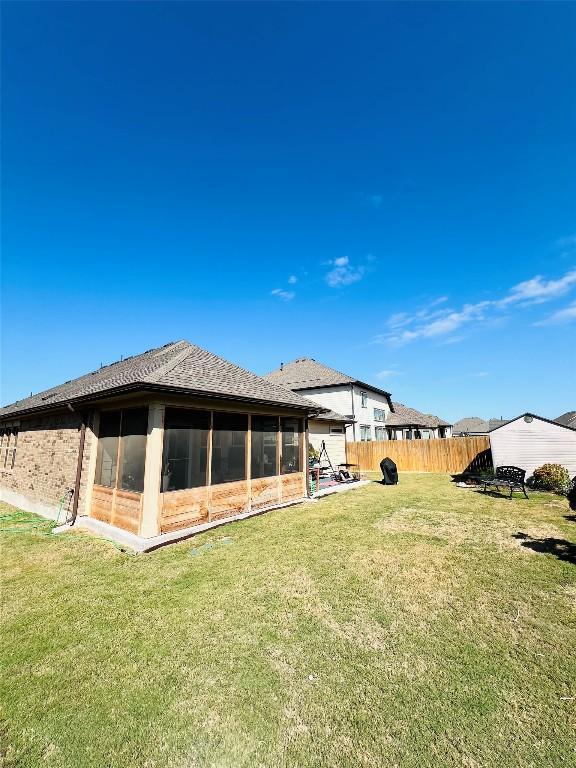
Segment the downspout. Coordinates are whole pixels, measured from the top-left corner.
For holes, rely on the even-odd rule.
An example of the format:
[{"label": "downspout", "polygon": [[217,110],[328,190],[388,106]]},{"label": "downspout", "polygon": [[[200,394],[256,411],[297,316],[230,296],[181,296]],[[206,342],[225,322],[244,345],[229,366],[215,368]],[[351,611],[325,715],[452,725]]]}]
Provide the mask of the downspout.
[{"label": "downspout", "polygon": [[311,480],[310,466],[309,457],[309,419],[306,415],[305,422],[305,449],[304,447],[305,455],[305,471],[306,493],[307,497],[312,498],[310,479]]},{"label": "downspout", "polygon": [[350,386],[352,405],[352,416],[354,420],[352,425],[353,433],[353,442],[356,442],[356,421],[355,417],[354,398],[354,384],[352,383],[351,382]]},{"label": "downspout", "polygon": [[[81,422],[79,443],[77,463],[75,482],[74,487],[72,511],[70,521],[70,526],[74,525],[77,515],[78,509],[83,460],[85,442],[86,424],[87,418],[84,413],[81,418]],[[74,410],[70,404],[68,404],[68,408],[72,411]]]}]

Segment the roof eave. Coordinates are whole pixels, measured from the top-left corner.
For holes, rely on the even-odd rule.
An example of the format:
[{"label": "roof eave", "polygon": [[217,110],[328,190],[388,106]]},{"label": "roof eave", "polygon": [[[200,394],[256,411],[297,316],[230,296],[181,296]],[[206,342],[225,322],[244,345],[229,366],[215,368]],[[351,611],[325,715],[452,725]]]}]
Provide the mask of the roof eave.
[{"label": "roof eave", "polygon": [[135,382],[130,384],[53,403],[42,404],[32,407],[11,411],[5,414],[0,413],[0,420],[11,419],[22,416],[61,410],[70,405],[79,405],[85,403],[96,403],[124,393],[155,391],[167,392],[183,395],[192,395],[207,399],[220,399],[278,407],[302,411],[308,415],[325,413],[329,410],[320,406],[309,407],[305,404],[299,404],[283,402],[271,399],[255,398],[239,395],[232,395],[188,388],[174,387],[146,382]]},{"label": "roof eave", "polygon": [[282,385],[288,387],[293,391],[297,392],[304,391],[342,386],[348,386],[351,384],[356,384],[386,397],[392,413],[394,409],[391,399],[391,393],[359,380],[351,380],[353,381],[327,384],[318,383],[308,386],[300,386],[295,383]]},{"label": "roof eave", "polygon": [[530,416],[546,423],[552,424],[552,425],[567,429],[571,431],[576,431],[576,427],[561,424],[555,421],[530,412],[525,412],[514,418],[509,420],[504,423],[497,426],[490,430],[488,434],[490,434],[526,416]]}]

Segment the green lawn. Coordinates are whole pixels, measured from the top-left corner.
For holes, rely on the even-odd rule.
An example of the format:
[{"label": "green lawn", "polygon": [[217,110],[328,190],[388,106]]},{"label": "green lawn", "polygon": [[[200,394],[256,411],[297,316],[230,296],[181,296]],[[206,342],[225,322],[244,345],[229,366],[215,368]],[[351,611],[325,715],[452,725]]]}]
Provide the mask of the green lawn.
[{"label": "green lawn", "polygon": [[446,476],[406,474],[397,487],[370,486],[233,524],[148,555],[127,556],[105,542],[82,535],[46,536],[34,531],[2,534],[3,599],[2,646],[2,735],[5,766],[86,768],[295,767],[399,767],[452,766],[468,768],[576,765],[574,728],[576,708],[576,556],[576,526],[564,498],[542,494],[510,501],[455,488]]}]

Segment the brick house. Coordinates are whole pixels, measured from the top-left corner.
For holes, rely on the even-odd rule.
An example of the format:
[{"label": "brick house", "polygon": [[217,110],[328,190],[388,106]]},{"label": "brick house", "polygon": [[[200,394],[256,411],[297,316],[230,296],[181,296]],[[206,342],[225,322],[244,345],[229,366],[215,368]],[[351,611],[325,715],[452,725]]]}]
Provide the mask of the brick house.
[{"label": "brick house", "polygon": [[307,418],[325,410],[304,398],[183,340],[120,361],[0,409],[0,499],[24,509],[53,517],[69,487],[69,516],[99,522],[100,530],[125,531],[141,542],[172,532],[182,532],[247,513],[305,499],[306,495]]}]

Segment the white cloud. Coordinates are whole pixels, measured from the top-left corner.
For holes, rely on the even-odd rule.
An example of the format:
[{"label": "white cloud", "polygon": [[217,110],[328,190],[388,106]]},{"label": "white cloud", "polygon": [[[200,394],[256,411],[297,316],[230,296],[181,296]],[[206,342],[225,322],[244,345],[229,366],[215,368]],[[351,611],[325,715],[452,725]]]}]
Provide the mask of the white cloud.
[{"label": "white cloud", "polygon": [[400,333],[389,334],[388,341],[397,345],[405,344],[420,338],[431,338],[451,334],[462,326],[483,319],[485,310],[492,302],[484,301],[474,304],[464,305],[460,311],[451,311],[441,316],[419,325],[411,329],[404,330]]},{"label": "white cloud", "polygon": [[557,280],[545,280],[539,275],[529,280],[519,283],[511,289],[508,296],[497,303],[503,307],[517,302],[526,303],[541,303],[566,294],[576,283],[576,270],[572,270]]},{"label": "white cloud", "polygon": [[387,370],[383,370],[375,374],[376,378],[381,380],[390,378],[396,376],[401,375],[400,371],[391,369]]},{"label": "white cloud", "polygon": [[293,285],[297,283],[298,281],[298,279],[295,275],[291,275],[288,279],[288,284]]},{"label": "white cloud", "polygon": [[481,372],[470,373],[467,378],[484,378],[489,376],[490,375],[488,372],[484,371],[479,371]]},{"label": "white cloud", "polygon": [[[412,314],[402,312],[392,315],[386,323],[389,330],[373,337],[372,343],[378,344],[386,342],[393,345],[403,345],[419,339],[442,339],[441,344],[455,343],[463,339],[463,335],[454,333],[464,327],[485,323],[496,325],[506,321],[500,312],[527,307],[551,301],[568,293],[576,286],[576,269],[572,269],[558,279],[545,279],[539,275],[513,286],[504,298],[496,300],[492,299],[464,305],[459,309],[444,307],[433,309],[436,305],[444,303],[448,297],[442,296]],[[542,320],[535,325],[547,325],[565,323],[574,319],[576,315],[576,302]]]},{"label": "white cloud", "polygon": [[333,288],[336,288],[352,284],[362,279],[365,273],[364,266],[353,267],[350,263],[348,256],[343,256],[335,259],[331,263],[333,268],[326,274],[325,278],[328,285]]},{"label": "white cloud", "polygon": [[461,335],[456,335],[458,336],[451,336],[446,339],[442,340],[444,341],[439,342],[438,346],[442,346],[455,344],[460,342],[464,340],[465,336]]},{"label": "white cloud", "polygon": [[535,324],[536,326],[555,325],[568,323],[576,320],[576,301],[570,305],[562,309],[557,311]]},{"label": "white cloud", "polygon": [[292,291],[288,291],[278,288],[271,291],[271,295],[276,297],[284,301],[290,301],[294,299],[296,294]]},{"label": "white cloud", "polygon": [[393,315],[387,320],[386,325],[391,328],[398,328],[411,322],[412,318],[408,313],[404,312],[400,312]]}]

